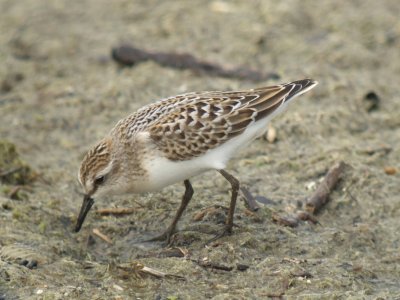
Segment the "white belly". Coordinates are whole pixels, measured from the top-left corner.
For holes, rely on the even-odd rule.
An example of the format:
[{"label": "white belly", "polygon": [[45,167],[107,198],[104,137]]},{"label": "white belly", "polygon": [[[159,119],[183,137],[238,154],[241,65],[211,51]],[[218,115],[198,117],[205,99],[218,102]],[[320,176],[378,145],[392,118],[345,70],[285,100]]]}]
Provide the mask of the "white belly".
[{"label": "white belly", "polygon": [[175,183],[183,181],[206,171],[213,169],[224,169],[229,160],[242,148],[246,146],[250,142],[264,133],[267,129],[267,123],[272,117],[281,111],[285,107],[282,107],[272,115],[249,126],[242,134],[207,152],[203,155],[186,161],[171,161],[166,158],[161,156],[154,159],[149,160],[144,163],[149,175],[149,181],[142,186],[142,191],[156,191]]}]

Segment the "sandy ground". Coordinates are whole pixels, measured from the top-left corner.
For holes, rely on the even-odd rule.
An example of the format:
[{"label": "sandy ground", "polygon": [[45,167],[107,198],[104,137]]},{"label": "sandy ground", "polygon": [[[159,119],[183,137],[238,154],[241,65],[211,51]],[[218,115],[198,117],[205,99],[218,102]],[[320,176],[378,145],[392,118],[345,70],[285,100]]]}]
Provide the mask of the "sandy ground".
[{"label": "sandy ground", "polygon": [[[37,174],[37,179],[15,193],[15,184],[2,182],[0,196],[0,299],[256,299],[282,295],[288,299],[400,299],[400,183],[400,103],[398,93],[400,66],[400,6],[397,0],[375,1],[81,1],[0,0],[0,142],[14,144],[21,157]],[[259,138],[232,161],[228,169],[253,193],[274,200],[256,213],[249,213],[242,200],[238,203],[234,234],[204,248],[204,244],[212,235],[204,233],[204,228],[219,229],[222,211],[196,222],[192,218],[201,210],[215,204],[227,206],[229,201],[229,184],[215,171],[193,178],[195,195],[179,227],[174,246],[182,249],[185,257],[170,257],[159,243],[142,243],[138,241],[162,231],[169,223],[179,203],[183,188],[181,184],[169,187],[158,193],[97,200],[95,208],[134,207],[134,213],[123,217],[101,216],[92,211],[80,234],[73,234],[72,230],[81,202],[81,191],[76,176],[80,161],[90,146],[107,133],[118,120],[142,106],[160,98],[188,91],[242,89],[311,77],[321,82],[315,90],[294,102],[286,113],[276,118],[272,125],[277,131],[277,140],[273,144]],[[184,52],[227,66],[244,66],[281,75],[281,80],[261,82],[227,79],[196,74],[188,70],[174,70],[149,61],[130,68],[120,68],[110,57],[110,49],[122,42],[128,42],[150,50]],[[295,229],[272,222],[272,214],[295,211],[299,203],[312,193],[312,189],[334,163],[341,160],[348,164],[344,177],[332,195],[330,202],[317,216],[321,226],[302,221]],[[184,278],[169,277],[160,279],[137,272],[122,271],[118,265],[136,263]],[[364,96],[373,91],[380,101],[376,109],[369,112],[369,102]],[[93,235],[95,227],[111,238],[111,245]],[[227,267],[231,271],[217,270],[201,266],[200,261]],[[22,261],[39,264],[31,269],[21,265]],[[238,270],[237,264],[248,265],[248,270]],[[386,167],[394,168],[392,176],[385,173]]]}]

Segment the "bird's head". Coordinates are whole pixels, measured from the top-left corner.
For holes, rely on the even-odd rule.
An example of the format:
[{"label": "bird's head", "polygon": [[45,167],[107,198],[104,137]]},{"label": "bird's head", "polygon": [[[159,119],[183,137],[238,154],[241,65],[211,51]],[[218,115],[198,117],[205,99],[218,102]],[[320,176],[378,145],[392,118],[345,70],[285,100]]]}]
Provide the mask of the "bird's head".
[{"label": "bird's head", "polygon": [[101,141],[86,154],[81,164],[78,177],[81,184],[84,190],[84,197],[80,213],[77,222],[75,230],[77,233],[80,229],[86,216],[94,202],[93,198],[103,196],[118,194],[123,190],[121,176],[118,171],[119,169],[119,164],[114,155],[115,150],[113,146],[113,142],[109,137]]}]

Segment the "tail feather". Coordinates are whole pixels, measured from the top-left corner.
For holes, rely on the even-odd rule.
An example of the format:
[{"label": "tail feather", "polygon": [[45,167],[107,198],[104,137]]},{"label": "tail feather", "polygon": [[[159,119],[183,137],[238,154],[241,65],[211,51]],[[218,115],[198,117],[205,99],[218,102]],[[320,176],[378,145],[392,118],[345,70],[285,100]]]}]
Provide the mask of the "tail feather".
[{"label": "tail feather", "polygon": [[286,97],[285,102],[290,100],[295,97],[305,93],[310,90],[315,86],[319,83],[318,82],[314,80],[310,79],[304,79],[302,80],[294,81],[290,83],[284,84],[283,86],[291,87],[290,91]]},{"label": "tail feather", "polygon": [[255,122],[266,117],[271,114],[282,105],[287,102],[300,95],[308,91],[318,84],[318,82],[311,79],[304,79],[276,86],[274,90],[269,87],[265,89],[261,88],[256,90],[260,93],[260,98],[255,102],[250,104],[249,107],[257,109],[257,114],[255,118]]}]

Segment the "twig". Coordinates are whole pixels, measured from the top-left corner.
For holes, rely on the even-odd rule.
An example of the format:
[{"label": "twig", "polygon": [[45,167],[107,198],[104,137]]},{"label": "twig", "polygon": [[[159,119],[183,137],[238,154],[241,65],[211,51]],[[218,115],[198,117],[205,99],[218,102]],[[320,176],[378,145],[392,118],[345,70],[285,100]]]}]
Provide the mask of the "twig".
[{"label": "twig", "polygon": [[273,293],[267,292],[269,293],[261,293],[260,296],[266,297],[274,299],[283,299],[283,297],[285,294],[285,292],[279,292]]},{"label": "twig", "polygon": [[175,248],[171,248],[165,249],[158,253],[157,257],[163,257],[161,258],[170,257],[180,257],[178,258],[186,257],[189,253],[187,249],[182,248],[178,247],[173,247]]},{"label": "twig", "polygon": [[390,146],[386,145],[383,144],[376,147],[370,147],[364,148],[361,150],[356,151],[360,154],[373,155],[376,153],[381,153],[384,155],[385,155],[391,152],[394,149]]},{"label": "twig", "polygon": [[315,192],[306,202],[306,210],[311,213],[315,214],[317,212],[328,202],[330,193],[334,188],[339,180],[344,170],[345,164],[344,162],[339,162],[332,167],[328,172],[323,180]]},{"label": "twig", "polygon": [[217,64],[197,59],[197,58],[190,54],[182,53],[164,52],[150,51],[138,48],[128,44],[116,47],[112,49],[112,58],[120,64],[128,66],[132,66],[140,62],[151,60],[163,66],[179,69],[190,69],[197,72],[222,77],[244,79],[255,81],[265,81],[271,79],[280,79],[279,75],[275,73],[264,73],[246,68],[241,67],[229,69],[223,67]]},{"label": "twig", "polygon": [[317,212],[328,202],[330,193],[334,189],[342,174],[346,165],[344,162],[339,162],[332,167],[327,173],[323,180],[317,188],[313,195],[306,200],[305,207],[306,211],[299,210],[296,214],[292,214],[284,216],[274,213],[272,216],[273,221],[281,225],[286,226],[293,227],[297,227],[300,221],[309,221],[315,224],[320,224],[313,214]]},{"label": "twig", "polygon": [[113,243],[110,238],[101,232],[100,231],[100,230],[95,228],[95,229],[92,230],[93,234],[97,236],[109,244],[113,244]]},{"label": "twig", "polygon": [[106,208],[102,209],[99,209],[95,212],[101,215],[120,215],[131,214],[135,212],[138,208]]},{"label": "twig", "polygon": [[231,267],[223,265],[216,263],[211,262],[207,260],[198,260],[192,259],[190,260],[196,263],[200,266],[204,268],[208,268],[225,271],[232,271],[233,269],[233,267]]},{"label": "twig", "polygon": [[165,273],[161,271],[145,266],[143,264],[136,262],[132,262],[129,266],[123,265],[119,265],[116,267],[126,272],[133,272],[137,274],[144,274],[151,275],[157,278],[165,278],[170,277],[180,279],[185,279],[183,276]]},{"label": "twig", "polygon": [[192,217],[193,221],[201,221],[207,215],[213,215],[217,213],[218,211],[222,209],[228,211],[228,208],[224,206],[218,205],[212,205],[212,206],[204,208],[198,212]]},{"label": "twig", "polygon": [[307,212],[303,211],[297,211],[296,216],[299,220],[305,221],[309,221],[313,223],[314,224],[318,224],[320,225],[319,221],[317,220],[315,216]]},{"label": "twig", "polygon": [[297,227],[299,223],[299,219],[295,217],[291,216],[282,216],[276,213],[272,214],[272,220],[277,223],[284,226],[293,227],[291,228]]}]

